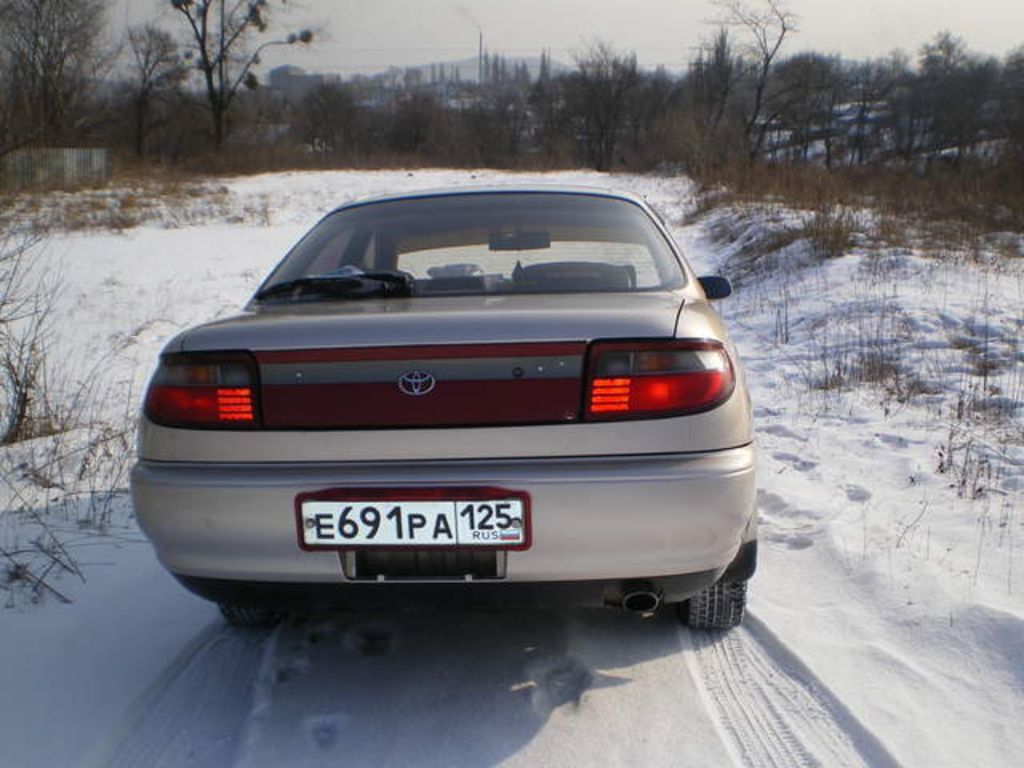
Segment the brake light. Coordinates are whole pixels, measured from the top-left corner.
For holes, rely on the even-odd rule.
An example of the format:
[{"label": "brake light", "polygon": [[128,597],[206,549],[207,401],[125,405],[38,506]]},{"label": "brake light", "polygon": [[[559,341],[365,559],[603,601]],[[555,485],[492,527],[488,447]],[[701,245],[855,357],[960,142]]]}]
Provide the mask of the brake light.
[{"label": "brake light", "polygon": [[236,429],[258,427],[256,368],[254,360],[246,353],[204,353],[195,355],[183,354],[164,355],[147,393],[144,410],[148,419],[166,426]]},{"label": "brake light", "polygon": [[603,420],[662,417],[695,413],[712,409],[726,401],[735,388],[735,376],[731,361],[723,345],[717,341],[697,340],[676,341],[600,342],[591,346],[588,361],[588,384],[586,414],[587,420]]}]

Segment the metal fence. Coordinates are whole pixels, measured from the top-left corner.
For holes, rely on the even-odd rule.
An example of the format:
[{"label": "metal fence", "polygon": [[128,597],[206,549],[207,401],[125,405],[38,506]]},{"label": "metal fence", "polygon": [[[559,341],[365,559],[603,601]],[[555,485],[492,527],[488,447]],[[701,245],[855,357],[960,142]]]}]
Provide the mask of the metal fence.
[{"label": "metal fence", "polygon": [[34,187],[59,188],[106,181],[110,175],[111,165],[109,151],[104,148],[25,148],[13,152],[0,159],[0,187],[5,191],[12,192]]}]

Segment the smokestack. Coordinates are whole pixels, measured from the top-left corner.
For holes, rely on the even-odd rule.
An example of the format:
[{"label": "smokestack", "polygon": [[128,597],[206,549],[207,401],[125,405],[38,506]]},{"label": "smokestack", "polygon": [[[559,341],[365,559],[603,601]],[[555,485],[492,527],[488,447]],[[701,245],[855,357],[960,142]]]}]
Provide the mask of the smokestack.
[{"label": "smokestack", "polygon": [[479,36],[478,61],[478,83],[482,84],[484,79],[485,72],[484,61],[483,34],[482,27],[469,10],[462,3],[458,3],[453,7],[457,13],[462,16],[478,30]]}]

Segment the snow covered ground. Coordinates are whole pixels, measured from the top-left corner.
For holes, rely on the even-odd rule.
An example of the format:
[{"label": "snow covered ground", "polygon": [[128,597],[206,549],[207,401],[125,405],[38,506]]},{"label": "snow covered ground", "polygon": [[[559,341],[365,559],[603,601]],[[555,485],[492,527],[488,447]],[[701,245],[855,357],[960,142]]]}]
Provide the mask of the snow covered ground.
[{"label": "snow covered ground", "polygon": [[[724,206],[692,222],[693,191],[683,179],[572,173],[534,175],[441,171],[278,174],[217,182],[216,204],[169,216],[158,204],[143,227],[56,233],[36,250],[37,265],[63,277],[53,353],[63,374],[54,386],[69,396],[89,383],[90,423],[61,440],[59,469],[47,468],[41,488],[38,459],[54,454],[52,437],[0,452],[0,550],[30,553],[36,541],[78,567],[46,580],[71,603],[14,580],[0,589],[0,765],[592,765],[1012,765],[1024,749],[1024,608],[1021,541],[1024,536],[1024,265],[1019,238],[1007,235],[936,257],[933,247],[910,236],[897,247],[876,242],[870,215],[851,211],[857,232],[846,256],[820,259],[803,235],[808,214],[773,206]],[[317,617],[261,634],[226,629],[211,606],[188,595],[161,571],[134,525],[125,499],[83,479],[99,464],[108,483],[124,484],[116,440],[104,456],[82,446],[127,424],[162,342],[187,325],[236,311],[289,245],[326,210],[348,199],[386,191],[505,180],[608,185],[642,193],[666,216],[699,272],[738,277],[738,291],[720,306],[741,349],[753,389],[760,447],[761,560],[746,626],[725,636],[690,633],[665,614],[649,620],[612,612],[408,613]],[[93,210],[104,206],[104,192],[91,192]]]}]

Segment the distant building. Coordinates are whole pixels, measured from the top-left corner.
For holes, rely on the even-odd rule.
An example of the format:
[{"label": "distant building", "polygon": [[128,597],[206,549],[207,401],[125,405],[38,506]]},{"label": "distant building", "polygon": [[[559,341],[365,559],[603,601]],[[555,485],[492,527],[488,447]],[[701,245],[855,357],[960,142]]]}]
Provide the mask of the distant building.
[{"label": "distant building", "polygon": [[340,85],[342,81],[340,74],[317,74],[309,73],[299,67],[291,65],[283,65],[270,70],[268,79],[270,90],[292,104],[299,102],[311,91],[323,85]]},{"label": "distant building", "polygon": [[520,79],[532,82],[542,78],[560,75],[569,72],[572,68],[551,59],[547,53],[543,53],[538,57],[509,57],[499,54],[492,54],[485,51],[480,57],[473,57],[457,61],[437,62],[403,69],[418,72],[422,83],[454,82],[459,83],[480,83],[482,78],[484,83],[514,79]]}]

